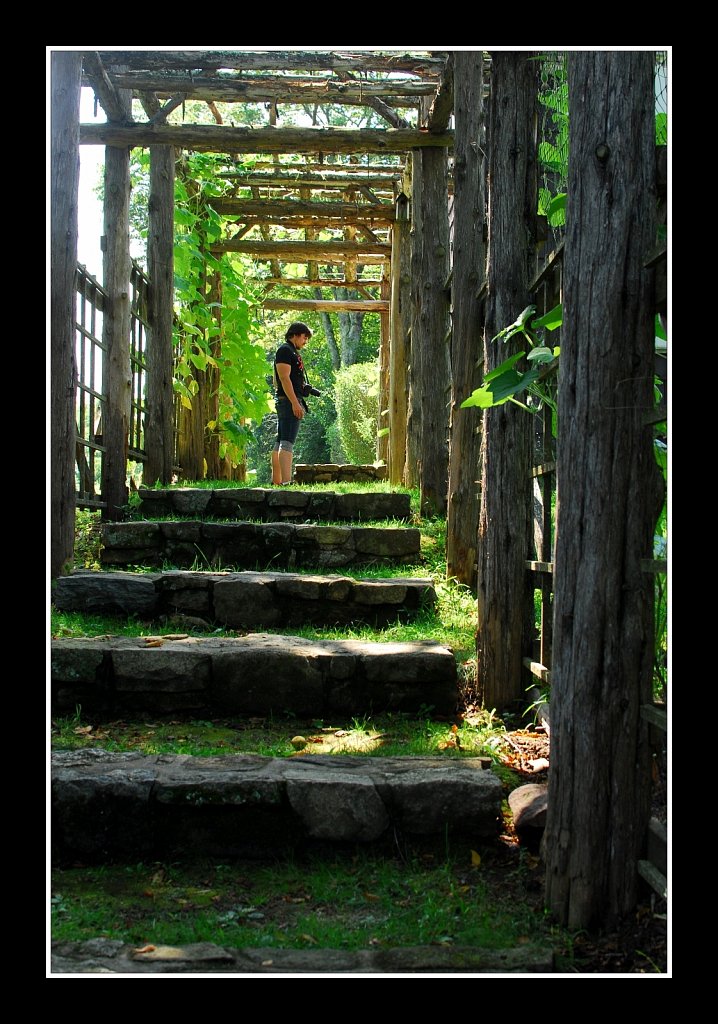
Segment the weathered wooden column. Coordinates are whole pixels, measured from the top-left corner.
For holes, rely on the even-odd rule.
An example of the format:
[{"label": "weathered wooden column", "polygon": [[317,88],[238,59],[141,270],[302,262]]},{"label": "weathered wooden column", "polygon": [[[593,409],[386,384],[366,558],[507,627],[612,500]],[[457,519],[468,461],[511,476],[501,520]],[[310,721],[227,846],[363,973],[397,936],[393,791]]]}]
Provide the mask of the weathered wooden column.
[{"label": "weathered wooden column", "polygon": [[[380,383],[377,444],[376,453],[376,460],[387,465],[389,456],[389,400],[390,384],[389,380],[390,370],[390,315],[388,311],[380,313],[380,350],[379,357]],[[389,300],[391,292],[391,284],[387,272],[387,268],[383,268],[380,290],[381,300]]]},{"label": "weathered wooden column", "polygon": [[[103,315],[103,392],[105,399],[103,414],[103,443],[105,448],[102,480],[103,518],[111,520],[121,519],[128,499],[127,476],[128,438],[131,400],[130,329],[130,272],[129,231],[130,149],[107,146],[105,152],[104,197],[103,282],[107,297]],[[117,91],[117,100],[129,121],[131,116],[131,91]]]},{"label": "weathered wooden column", "polygon": [[51,55],[51,303],[50,336],[51,370],[50,393],[51,437],[50,454],[51,504],[50,570],[52,578],[58,577],[73,562],[75,511],[75,441],[76,433],[75,410],[76,384],[75,339],[75,279],[77,264],[79,157],[79,118],[82,53],[69,51],[53,51]]},{"label": "weathered wooden column", "polygon": [[392,246],[390,312],[389,422],[389,479],[392,484],[401,486],[405,478],[404,470],[406,457],[407,427],[407,407],[408,391],[407,374],[408,292],[402,284],[403,275],[408,278],[407,269],[401,261],[407,259],[409,238],[408,225],[408,198],[403,192],[396,200],[396,218],[392,228]]},{"label": "weathered wooden column", "polygon": [[450,388],[449,340],[450,334],[448,289],[449,269],[448,182],[447,155],[445,148],[427,148],[415,151],[412,189],[414,222],[411,268],[412,290],[411,358],[412,418],[420,411],[419,481],[421,508],[425,514],[443,514],[446,509],[448,484],[448,439]]},{"label": "weathered wooden column", "polygon": [[664,490],[654,458],[652,429],[644,420],[654,404],[654,314],[653,270],[646,269],[647,256],[655,245],[657,208],[654,121],[653,52],[569,53],[570,151],[564,284],[564,315],[560,362],[557,477],[559,496],[554,582],[554,653],[551,701],[551,766],[546,837],[548,905],[559,921],[572,930],[611,925],[634,908],[637,894],[637,860],[642,854],[650,810],[650,755],[640,707],[651,700],[653,649],[653,576],[642,571],[641,561],[652,557],[653,533]]},{"label": "weathered wooden column", "polygon": [[[500,710],[525,696],[522,669],[524,589],[529,546],[533,417],[510,403],[484,411],[481,450],[482,473],[477,558],[478,627],[477,638],[478,682],[482,704],[487,708]],[[506,343],[493,340],[499,331],[512,323],[530,302],[528,288],[537,201],[534,111],[538,70],[530,52],[499,52],[493,53],[488,127],[489,165],[489,226],[484,371],[490,371],[521,348],[519,335]]]},{"label": "weathered wooden column", "polygon": [[485,273],[484,227],[485,223],[485,165],[482,146],[483,128],[483,57],[481,51],[457,51],[454,57],[454,102],[455,118],[454,185],[453,294],[453,316],[451,358],[452,378],[449,465],[449,493],[447,527],[447,576],[471,587],[475,580],[479,506],[479,458],[481,417],[475,409],[460,409],[461,403],[480,385],[483,354],[483,305],[479,295]]},{"label": "weathered wooden column", "polygon": [[146,399],[144,441],[147,458],[143,468],[143,482],[149,487],[158,481],[165,486],[171,482],[175,455],[173,369],[174,359],[172,330],[173,322],[174,183],[175,169],[175,149],[168,146],[152,146],[150,150],[150,178],[148,247],[147,251],[149,284]]}]

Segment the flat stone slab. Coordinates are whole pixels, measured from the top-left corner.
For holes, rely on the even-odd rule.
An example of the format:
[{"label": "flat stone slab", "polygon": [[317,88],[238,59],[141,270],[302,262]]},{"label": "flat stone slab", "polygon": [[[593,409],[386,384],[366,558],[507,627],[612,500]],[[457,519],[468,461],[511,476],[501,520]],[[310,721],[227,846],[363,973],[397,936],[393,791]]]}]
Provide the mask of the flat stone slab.
[{"label": "flat stone slab", "polygon": [[240,522],[226,523],[186,520],[180,521],[106,523],[102,528],[101,564],[106,565],[138,565],[161,568],[167,564],[180,568],[207,569],[222,569],[229,566],[260,571],[309,567],[334,568],[351,565],[381,565],[414,562],[420,559],[420,531],[414,528],[327,526],[309,524]]},{"label": "flat stone slab", "polygon": [[399,974],[545,974],[554,972],[553,950],[524,946],[516,949],[490,950],[473,947],[424,946],[350,951],[333,949],[294,950],[271,948],[236,948],[219,946],[209,943],[197,943],[179,947],[151,945],[136,947],[109,938],[98,938],[79,942],[56,941],[52,943],[50,974],[241,974]]},{"label": "flat stone slab", "polygon": [[358,579],[337,575],[310,575],[293,573],[213,572],[178,570],[158,573],[145,573],[80,571],[57,579],[52,587],[53,602],[58,610],[133,615],[150,620],[160,616],[189,615],[232,629],[255,628],[259,626],[342,625],[357,623],[384,625],[390,622],[407,621],[419,611],[436,604],[436,592],[431,579],[394,578],[388,579]]},{"label": "flat stone slab", "polygon": [[296,756],[286,759],[247,755],[212,756],[117,754],[94,748],[52,753],[51,766],[53,856],[62,863],[77,858],[86,860],[213,857],[260,857],[287,852],[314,840],[324,843],[377,843],[393,837],[495,836],[501,820],[502,783],[482,758],[455,759],[423,757],[392,758],[320,755]]},{"label": "flat stone slab", "polygon": [[[356,522],[386,519],[408,520],[411,514],[409,493],[377,492],[339,494],[330,491],[314,492],[283,488],[221,488],[213,490],[202,488],[151,489],[141,487],[138,492],[140,501],[139,511],[149,518],[169,515],[248,519],[270,522],[289,520],[313,521],[320,520],[348,520]],[[373,467],[351,467],[363,473],[357,479],[370,479],[362,472]]]},{"label": "flat stone slab", "polygon": [[388,471],[386,465],[378,466],[371,464],[297,464],[294,469],[294,478],[297,483],[302,484],[337,482],[358,482],[379,481],[387,479]]},{"label": "flat stone slab", "polygon": [[54,713],[72,712],[79,703],[87,712],[106,713],[145,710],[155,713],[187,710],[262,715],[291,711],[298,716],[329,718],[337,714],[355,715],[384,711],[417,712],[430,706],[437,715],[452,715],[458,699],[456,660],[451,649],[429,640],[404,643],[376,643],[353,640],[317,640],[255,632],[243,637],[189,637],[147,638],[107,637],[52,640],[51,647],[51,680]]}]

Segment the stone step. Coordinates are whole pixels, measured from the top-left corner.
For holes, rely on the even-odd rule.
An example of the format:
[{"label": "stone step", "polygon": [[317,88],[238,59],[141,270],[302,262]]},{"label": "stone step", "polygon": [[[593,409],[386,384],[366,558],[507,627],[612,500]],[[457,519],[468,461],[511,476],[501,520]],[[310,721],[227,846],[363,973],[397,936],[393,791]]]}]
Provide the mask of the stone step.
[{"label": "stone step", "polygon": [[552,948],[523,944],[516,948],[498,949],[441,944],[407,947],[375,948],[355,950],[312,948],[299,950],[273,947],[227,947],[205,942],[190,944],[180,947],[150,944],[143,947],[104,937],[80,941],[54,940],[51,947],[51,974],[99,974],[106,975],[167,974],[215,974],[282,975],[321,974],[339,976],[359,974],[404,976],[408,974],[517,974],[548,974],[554,972],[555,957]]},{"label": "stone step", "polygon": [[360,483],[378,481],[384,481],[387,477],[387,469],[386,465],[378,466],[370,464],[357,465],[331,464],[297,464],[294,469],[294,478],[297,483],[302,484],[326,483],[331,482],[349,482]]},{"label": "stone step", "polygon": [[374,843],[406,837],[496,837],[501,819],[502,781],[490,770],[488,758],[450,759],[438,757],[381,758],[321,755],[274,758],[248,754],[211,757],[118,753],[93,748],[52,753],[51,766],[53,856],[56,861],[159,860],[203,857],[258,857],[285,854],[309,843]]},{"label": "stone step", "polygon": [[247,519],[271,522],[290,520],[344,520],[358,522],[382,519],[409,520],[411,515],[409,493],[356,493],[338,494],[330,491],[304,492],[294,488],[276,488],[231,488],[210,490],[205,488],[139,489],[139,512],[150,519],[168,515]]},{"label": "stone step", "polygon": [[363,623],[380,626],[397,620],[406,621],[422,609],[432,607],[436,602],[436,592],[431,579],[390,578],[386,579],[357,579],[336,575],[325,576],[290,573],[218,573],[176,570],[158,573],[139,573],[80,571],[57,579],[53,588],[53,602],[58,610],[130,615],[150,620],[162,616],[186,615],[232,629],[253,628],[261,626],[336,625]]},{"label": "stone step", "polygon": [[103,524],[101,560],[102,565],[141,565],[161,568],[166,563],[182,568],[222,568],[227,567],[260,570],[312,567],[333,568],[354,565],[415,563],[420,557],[420,530],[411,528],[352,527],[281,523],[214,523],[198,521],[168,521],[158,522],[134,521]]},{"label": "stone step", "polygon": [[438,715],[454,715],[458,697],[456,661],[452,650],[435,642],[381,643],[352,640],[309,640],[290,636],[256,633],[242,637],[157,639],[114,637],[59,639],[51,641],[51,673],[53,708],[56,714],[72,713],[78,704],[88,713],[111,714],[143,709],[154,713],[186,711],[258,715],[281,714],[289,710],[299,717],[331,718],[339,714],[350,716],[391,711],[417,713],[429,707]]}]

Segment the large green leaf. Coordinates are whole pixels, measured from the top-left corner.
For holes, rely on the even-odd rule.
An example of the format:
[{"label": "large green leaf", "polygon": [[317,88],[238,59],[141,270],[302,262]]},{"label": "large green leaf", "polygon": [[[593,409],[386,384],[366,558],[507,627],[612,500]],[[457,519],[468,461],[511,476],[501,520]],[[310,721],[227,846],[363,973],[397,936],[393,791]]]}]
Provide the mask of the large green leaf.
[{"label": "large green leaf", "polygon": [[563,321],[562,304],[559,304],[541,317],[531,321],[531,328],[539,328],[543,327],[551,331],[561,326]]}]

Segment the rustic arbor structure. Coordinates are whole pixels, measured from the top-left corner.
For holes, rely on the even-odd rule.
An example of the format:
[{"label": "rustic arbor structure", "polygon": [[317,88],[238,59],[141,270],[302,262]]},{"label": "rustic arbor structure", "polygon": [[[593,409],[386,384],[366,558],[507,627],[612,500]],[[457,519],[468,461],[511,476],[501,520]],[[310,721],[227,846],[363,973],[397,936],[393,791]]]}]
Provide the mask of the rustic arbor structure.
[{"label": "rustic arbor structure", "polygon": [[[448,574],[477,588],[479,684],[489,708],[522,698],[526,685],[527,601],[534,594],[531,573],[552,574],[550,498],[544,501],[542,550],[530,561],[532,419],[507,405],[487,410],[481,418],[460,403],[511,350],[493,340],[532,300],[547,271],[536,272],[536,62],[530,53],[370,53],[85,51],[56,54],[53,60],[53,185],[52,264],[53,577],[72,556],[75,438],[72,287],[75,258],[77,143],[106,145],[103,346],[104,515],[116,518],[126,500],[125,472],[132,385],[127,353],[129,305],[129,153],[132,146],[150,149],[148,329],[144,442],[148,478],[169,482],[175,458],[172,377],[172,217],[175,158],[180,150],[259,156],[251,170],[242,166],[226,171],[227,193],[214,200],[214,209],[232,228],[209,246],[215,254],[242,252],[269,264],[265,308],[378,313],[382,319],[381,394],[389,434],[382,451],[393,483],[419,487],[424,512],[448,512]],[[651,607],[639,579],[640,559],[650,557],[650,522],[657,501],[648,448],[635,409],[648,401],[648,384],[628,402],[632,413],[589,417],[581,341],[593,332],[577,326],[588,309],[614,310],[603,351],[612,382],[631,352],[630,380],[652,378],[653,269],[644,265],[651,236],[655,160],[648,127],[653,94],[649,71],[652,55],[617,54],[576,59],[574,85],[578,102],[588,88],[603,100],[580,107],[573,224],[564,259],[572,258],[572,339],[562,355],[562,377],[572,383],[562,417],[571,420],[570,436],[559,460],[573,498],[559,533],[565,560],[559,574],[556,660],[560,668],[558,769],[552,762],[550,900],[558,917],[578,928],[627,910],[635,894],[635,869],[647,805],[627,794],[645,747],[646,641],[651,632]],[[323,103],[365,108],[381,119],[382,128],[302,128],[281,122],[284,105],[316,110]],[[607,701],[617,672],[621,713],[604,716],[611,754],[593,744],[580,772],[572,736],[597,734],[598,694]],[[602,520],[605,464],[619,435],[630,450],[613,489],[615,519]],[[600,553],[594,564],[606,629],[593,634],[594,611],[575,590],[585,582],[582,558]],[[330,282],[361,294],[340,300],[275,298],[276,285],[320,287]],[[611,241],[592,264],[582,240],[598,229],[592,189],[605,198]],[[226,125],[218,104],[265,104],[268,124]],[[80,84],[91,85],[108,118],[105,124],[77,125]],[[170,114],[191,99],[205,103],[212,123],[172,123]],[[607,755],[618,769],[598,794],[592,790],[591,766]],[[630,159],[632,187],[615,192],[614,153]],[[209,374],[196,385],[207,412],[217,382]],[[603,92],[620,77],[626,112]],[[605,853],[593,885],[590,856],[598,847]],[[617,543],[612,524],[629,520],[635,525]],[[221,280],[207,278],[207,289],[221,306]],[[591,666],[585,691],[577,653]],[[637,513],[626,488],[640,481]],[[286,263],[306,265],[304,276],[288,275]],[[144,116],[135,121],[131,98],[141,99]],[[632,817],[631,841],[616,839]],[[585,307],[580,282],[592,281]],[[561,245],[546,264],[560,265]],[[201,424],[195,462],[203,458]]]}]

